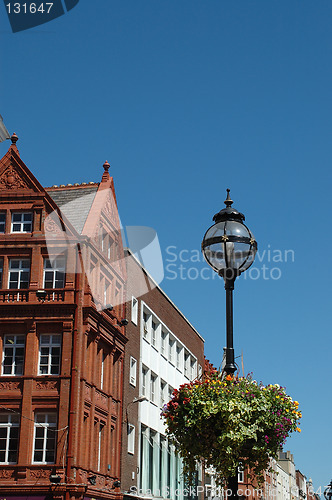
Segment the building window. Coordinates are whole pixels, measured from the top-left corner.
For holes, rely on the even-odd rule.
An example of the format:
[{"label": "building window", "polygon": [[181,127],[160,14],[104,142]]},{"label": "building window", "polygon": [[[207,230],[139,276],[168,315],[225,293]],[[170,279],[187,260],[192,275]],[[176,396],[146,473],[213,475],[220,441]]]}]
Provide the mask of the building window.
[{"label": "building window", "polygon": [[150,384],[150,400],[155,403],[156,401],[156,391],[157,387],[156,385],[157,381],[157,377],[155,374],[151,373]]},{"label": "building window", "polygon": [[102,441],[104,425],[103,423],[99,423],[98,436],[98,441],[97,460],[97,471],[100,471],[101,469],[101,455]]},{"label": "building window", "polygon": [[41,334],[39,341],[39,375],[60,375],[60,364],[61,342],[61,335],[57,335]]},{"label": "building window", "polygon": [[33,216],[32,212],[15,212],[17,213],[12,213],[12,217],[11,232],[14,233],[31,233],[32,231],[32,224]]},{"label": "building window", "polygon": [[189,354],[186,350],[185,352],[184,357],[184,375],[189,378],[189,361],[190,359]]},{"label": "building window", "polygon": [[3,259],[0,259],[0,287],[2,286],[2,282],[3,268]]},{"label": "building window", "polygon": [[168,358],[171,363],[175,362],[174,361],[174,352],[173,354],[174,346],[175,342],[173,338],[169,337],[169,354]]},{"label": "building window", "polygon": [[0,233],[5,233],[6,217],[6,213],[2,212],[1,214],[0,212]]},{"label": "building window", "polygon": [[64,288],[65,282],[65,259],[63,258],[53,259],[52,263],[50,259],[44,259],[44,288],[49,289],[60,288]]},{"label": "building window", "polygon": [[244,481],[244,469],[243,465],[240,465],[238,468],[238,481],[239,483],[243,483]]},{"label": "building window", "polygon": [[161,335],[161,344],[160,351],[162,355],[166,356],[166,344],[167,334],[166,332],[162,330]]},{"label": "building window", "polygon": [[168,396],[169,400],[171,399],[174,389],[169,384],[168,389]]},{"label": "building window", "polygon": [[202,374],[202,367],[200,364],[198,367],[198,378],[201,378]]},{"label": "building window", "polygon": [[127,426],[128,444],[128,453],[130,454],[134,454],[135,450],[135,426],[131,424],[128,424]]},{"label": "building window", "polygon": [[30,267],[30,261],[28,260],[14,259],[10,259],[9,266],[9,282],[8,289],[26,289],[29,287]]},{"label": "building window", "polygon": [[0,464],[13,464],[17,463],[18,450],[19,434],[19,429],[20,419],[19,414],[0,414]]},{"label": "building window", "polygon": [[103,389],[104,389],[104,384],[105,370],[105,366],[106,354],[104,350],[102,350],[101,368],[100,384],[100,388]]},{"label": "building window", "polygon": [[149,329],[149,325],[150,315],[149,315],[145,312],[143,312],[143,338],[147,340],[148,340]]},{"label": "building window", "polygon": [[137,362],[135,358],[131,357],[130,358],[130,384],[134,386],[136,386],[136,378]]},{"label": "building window", "polygon": [[3,358],[2,369],[2,375],[23,375],[24,363],[25,337],[22,335],[5,335],[4,340]]},{"label": "building window", "polygon": [[134,297],[132,297],[131,308],[131,321],[136,325],[137,325],[138,319],[138,300]]},{"label": "building window", "polygon": [[106,306],[110,304],[110,281],[105,278],[104,283],[104,305]]},{"label": "building window", "polygon": [[196,362],[196,360],[192,358],[191,359],[191,364],[190,362],[191,372],[191,380],[195,379],[197,375]]},{"label": "building window", "polygon": [[167,385],[165,381],[161,380],[160,383],[160,407],[162,408],[163,406],[166,402],[166,389]]},{"label": "building window", "polygon": [[55,429],[56,431],[57,416],[53,413],[36,413],[35,417],[34,436],[33,463],[55,463],[56,434]]},{"label": "building window", "polygon": [[155,348],[156,346],[156,335],[157,335],[156,331],[158,327],[158,325],[152,320],[151,337],[151,343]]},{"label": "building window", "polygon": [[143,366],[142,369],[142,396],[147,396],[147,386],[148,370],[147,368]]},{"label": "building window", "polygon": [[179,369],[181,369],[181,354],[182,350],[181,346],[177,345],[176,348],[176,367]]}]

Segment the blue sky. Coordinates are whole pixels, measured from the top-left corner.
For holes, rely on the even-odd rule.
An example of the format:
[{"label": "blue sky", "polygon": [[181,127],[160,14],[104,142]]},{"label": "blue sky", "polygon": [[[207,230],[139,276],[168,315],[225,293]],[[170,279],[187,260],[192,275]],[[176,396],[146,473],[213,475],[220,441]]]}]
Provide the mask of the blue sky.
[{"label": "blue sky", "polygon": [[[222,281],[213,278],[203,262],[193,261],[212,216],[222,208],[228,186],[236,208],[246,214],[246,221],[259,243],[260,257],[254,264],[256,271],[237,280],[234,301],[234,328],[236,355],[243,353],[245,370],[266,383],[280,383],[299,403],[303,414],[302,431],[287,442],[286,449],[293,451],[297,468],[313,479],[315,489],[331,481],[331,279],[330,250],[332,243],[330,215],[332,106],[332,1],[323,0],[234,0],[163,0],[83,0],[67,14],[43,26],[13,34],[1,4],[0,38],[1,110],[7,128],[19,136],[18,146],[24,161],[44,186],[100,180],[105,159],[110,162],[123,224],[150,226],[157,231],[165,262],[165,277],[161,285],[206,340],[206,355],[217,367],[220,363],[225,339],[225,297]],[[8,143],[0,144],[1,157],[7,150]]]}]

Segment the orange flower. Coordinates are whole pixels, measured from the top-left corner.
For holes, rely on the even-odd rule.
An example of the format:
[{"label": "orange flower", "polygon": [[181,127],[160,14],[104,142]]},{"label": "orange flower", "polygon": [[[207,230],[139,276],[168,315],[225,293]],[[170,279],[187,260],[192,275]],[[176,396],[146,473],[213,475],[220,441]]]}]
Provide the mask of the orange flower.
[{"label": "orange flower", "polygon": [[229,381],[233,380],[233,376],[229,374],[226,376],[226,380]]}]

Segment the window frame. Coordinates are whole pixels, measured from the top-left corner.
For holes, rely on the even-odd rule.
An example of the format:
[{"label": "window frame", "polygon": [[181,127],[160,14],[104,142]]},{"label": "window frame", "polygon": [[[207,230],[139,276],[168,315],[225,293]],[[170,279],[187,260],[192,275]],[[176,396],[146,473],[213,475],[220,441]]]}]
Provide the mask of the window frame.
[{"label": "window frame", "polygon": [[150,377],[150,400],[152,403],[156,403],[157,399],[157,383],[158,377],[155,373],[151,372]]},{"label": "window frame", "polygon": [[[7,416],[7,422],[0,422],[0,429],[6,429],[6,437],[1,436],[1,440],[5,440],[5,448],[0,451],[5,453],[5,460],[0,462],[0,464],[4,465],[17,464],[18,460],[18,454],[20,435],[20,415],[15,414],[13,413],[1,412],[1,416]],[[16,449],[11,448],[10,443],[13,441],[17,441],[16,445]],[[11,453],[15,453],[15,461],[10,461],[9,459]],[[17,436],[12,436],[12,429],[18,429]],[[17,423],[12,421],[14,418],[17,419]]]},{"label": "window frame", "polygon": [[[57,416],[56,412],[51,412],[39,411],[35,412],[33,441],[32,460],[32,464],[52,464],[56,463],[57,440],[56,438],[57,436],[54,428],[58,427],[57,426]],[[53,432],[53,437],[54,449],[50,449],[53,453],[53,461],[46,461],[46,454],[50,450],[46,447],[52,435]],[[36,439],[40,439],[40,437],[36,435],[37,428],[43,428],[44,432],[42,437],[43,443],[42,449],[36,449]],[[35,453],[42,450],[42,456],[43,460],[39,461],[35,459]],[[44,415],[46,421],[42,422],[37,422],[37,417]],[[55,422],[48,422],[50,416],[55,417]]]},{"label": "window frame", "polygon": [[[62,344],[62,334],[46,334],[43,333],[39,335],[39,345],[38,368],[38,375],[42,375],[59,376],[61,373],[61,366]],[[59,364],[52,364],[52,357],[59,357]],[[46,347],[50,348],[48,354],[42,354],[41,349]],[[52,347],[59,348],[59,354],[57,355],[52,353]],[[47,365],[45,363],[41,364],[41,358],[47,356],[48,360]],[[43,343],[42,341],[42,337],[50,337],[51,341]],[[52,366],[58,366],[58,373],[52,373]],[[59,337],[60,339],[59,343],[53,343],[53,337]],[[43,373],[41,370],[41,366],[47,366],[47,373]]]},{"label": "window frame", "polygon": [[[31,263],[30,258],[10,258],[9,260],[8,273],[8,289],[13,290],[25,290],[29,288],[30,282]],[[12,273],[18,273],[18,277],[17,282],[18,287],[16,288],[15,288],[11,286],[11,282],[16,282],[16,279],[15,281],[11,281],[11,277]],[[22,282],[28,285],[25,287],[21,287],[22,281],[21,277],[23,273],[28,273],[28,280]],[[13,268],[11,267],[13,262],[15,262],[15,261],[19,262],[19,267],[17,268]],[[25,263],[29,262],[29,267],[24,267],[23,262]]]},{"label": "window frame", "polygon": [[130,356],[130,359],[129,364],[130,362],[129,369],[129,382],[132,386],[136,387],[137,375],[137,360],[132,356]]},{"label": "window frame", "polygon": [[[33,232],[33,229],[34,215],[33,211],[12,211],[11,214],[11,228],[10,233],[13,234],[29,234]],[[20,224],[21,227],[19,231],[14,231],[13,228],[16,223],[16,225]],[[21,215],[21,220],[19,221],[15,221],[13,220],[15,215],[19,215],[17,214]],[[31,226],[30,230],[28,231],[24,230],[24,225],[26,224],[30,224]],[[31,215],[31,221],[24,221],[24,216],[26,216],[27,215]]]},{"label": "window frame", "polygon": [[[25,352],[26,340],[25,335],[19,334],[5,334],[3,340],[3,346],[2,361],[1,376],[24,376],[25,358]],[[12,361],[11,365],[5,365],[6,353],[5,349],[14,349],[11,357]],[[17,348],[23,348],[23,359],[21,364],[15,362],[18,356],[16,353]],[[12,343],[6,344],[6,339],[9,337],[14,337],[14,342]],[[4,373],[5,366],[11,366],[11,373]],[[15,368],[22,366],[22,373],[17,373]],[[23,342],[24,343],[20,344],[16,341],[18,337],[23,338]]]},{"label": "window frame", "polygon": [[133,296],[132,295],[131,304],[131,320],[133,324],[137,325],[138,321],[138,299],[137,299]]},{"label": "window frame", "polygon": [[128,454],[134,455],[135,453],[135,426],[132,424],[128,423],[127,426],[127,450]]},{"label": "window frame", "polygon": [[[6,234],[6,223],[7,213],[2,211],[1,210],[0,214],[0,234]],[[3,232],[1,229],[2,225],[3,227]],[[3,217],[4,219],[5,220],[1,220]]]},{"label": "window frame", "polygon": [[[43,269],[43,288],[48,289],[61,289],[65,287],[66,273],[66,259],[63,257],[53,260],[53,266],[51,260],[52,259],[48,258],[44,258]],[[47,273],[53,273],[52,282],[52,287],[46,286],[46,282],[45,275]],[[55,286],[60,281],[57,277],[57,273],[63,273],[63,279],[62,286]],[[51,267],[47,269],[46,264],[48,261]],[[64,262],[62,266],[58,264],[58,261]],[[46,280],[49,281],[51,280]]]}]

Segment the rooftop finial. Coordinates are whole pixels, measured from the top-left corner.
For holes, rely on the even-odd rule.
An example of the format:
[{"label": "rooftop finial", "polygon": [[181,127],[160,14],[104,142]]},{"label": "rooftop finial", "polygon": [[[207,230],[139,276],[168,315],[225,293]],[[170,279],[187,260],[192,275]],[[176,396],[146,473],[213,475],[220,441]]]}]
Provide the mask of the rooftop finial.
[{"label": "rooftop finial", "polygon": [[110,165],[108,161],[105,161],[105,163],[103,165],[105,172],[109,172],[108,171],[110,167]]},{"label": "rooftop finial", "polygon": [[227,208],[232,206],[231,205],[233,204],[233,200],[230,197],[230,189],[225,190],[227,191],[227,197],[225,201],[224,202]]},{"label": "rooftop finial", "polygon": [[11,137],[12,144],[15,145],[16,145],[17,140],[18,142],[18,137],[15,132],[14,132]]}]

